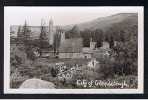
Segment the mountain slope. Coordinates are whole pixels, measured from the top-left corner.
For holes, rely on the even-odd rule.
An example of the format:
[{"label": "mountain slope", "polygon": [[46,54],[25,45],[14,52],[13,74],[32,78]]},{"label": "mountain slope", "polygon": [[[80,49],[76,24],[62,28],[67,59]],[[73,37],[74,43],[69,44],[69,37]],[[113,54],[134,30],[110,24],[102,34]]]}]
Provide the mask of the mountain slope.
[{"label": "mountain slope", "polygon": [[[78,24],[76,25],[79,27],[80,31],[82,31],[86,29],[94,30],[97,29],[101,29],[105,31],[106,29],[110,27],[114,24],[119,23],[124,23],[125,21],[126,25],[131,25],[131,24],[135,25],[136,24],[137,26],[138,20],[138,14],[136,13],[120,13],[118,14],[117,14],[105,17],[99,18],[96,19],[91,21]],[[73,29],[71,28],[75,25],[69,25],[62,27],[66,30],[68,30]]]}]

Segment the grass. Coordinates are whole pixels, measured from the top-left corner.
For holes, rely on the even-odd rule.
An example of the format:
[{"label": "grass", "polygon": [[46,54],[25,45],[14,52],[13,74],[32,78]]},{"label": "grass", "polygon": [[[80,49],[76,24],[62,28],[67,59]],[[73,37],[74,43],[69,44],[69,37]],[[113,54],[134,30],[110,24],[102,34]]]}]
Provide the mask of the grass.
[{"label": "grass", "polygon": [[[75,88],[73,89],[77,88],[81,89],[82,88],[99,88],[97,89],[104,88],[102,89],[109,88],[122,88],[120,87],[101,86],[89,87],[85,87],[76,85],[76,81],[80,79],[81,80],[89,80],[87,81],[94,80],[100,80],[104,81],[109,80],[112,82],[118,82],[122,83],[122,82],[126,81],[129,86],[130,87],[123,87],[126,88],[137,88],[137,76],[132,75],[130,76],[118,76],[106,79],[101,78],[103,72],[98,71],[100,66],[97,66],[97,69],[93,70],[88,69],[87,64],[90,60],[91,59],[66,59],[48,58],[38,58],[33,61],[29,61],[31,60],[27,59],[26,54],[22,51],[24,50],[17,49],[16,46],[13,52],[12,50],[10,55],[12,59],[10,60],[11,62],[11,72],[10,87],[13,88],[19,88],[20,85],[26,80],[32,78],[37,78],[51,82],[53,82],[56,86],[56,88],[64,89]],[[81,68],[82,70],[79,72],[75,72],[70,80],[60,80],[56,77],[53,77],[52,72],[51,74],[52,68],[55,68],[56,63],[61,63],[59,62],[64,62],[64,66],[65,64],[68,68],[68,69],[76,65],[77,63]],[[19,65],[15,58],[15,57],[17,54],[20,59],[21,57],[21,60],[17,59],[19,60]],[[99,60],[100,62],[100,64],[105,61],[106,61],[106,59],[103,61]],[[106,70],[108,70],[107,68]],[[106,77],[106,74],[105,75]]]},{"label": "grass", "polygon": [[[91,71],[87,69],[86,65],[89,60],[85,59],[53,59],[39,58],[34,61],[31,66],[23,66],[23,65],[17,68],[17,71],[14,71],[11,78],[11,88],[18,88],[22,82],[26,80],[26,79],[33,78],[40,78],[40,79],[52,82],[55,84],[56,84],[57,88],[90,88],[88,87],[77,86],[76,83],[76,79],[96,80],[99,76],[99,73]],[[53,68],[57,62],[58,64],[59,62],[63,62],[67,65],[72,66],[76,64],[81,65],[83,65],[83,69],[82,69],[81,73],[75,73],[74,77],[71,80],[63,81],[58,80],[57,77],[53,77],[51,74],[51,68]],[[121,82],[126,81],[131,86],[127,88],[137,88],[137,81],[136,76],[120,76],[122,77],[117,76],[119,77],[112,79],[108,79],[112,81]],[[97,86],[95,87],[92,88],[121,88],[119,87],[112,87]],[[132,82],[129,81],[132,79]]]},{"label": "grass", "polygon": [[55,64],[60,62],[64,62],[67,65],[72,66],[76,64],[86,64],[88,60],[80,59],[49,59],[43,58],[39,58],[37,59],[30,65],[23,64],[19,65],[16,69],[14,66],[11,66],[11,74],[12,72],[11,77],[12,75],[11,80],[11,88],[18,88],[20,84],[21,83],[28,78],[28,79],[31,78],[38,78],[49,81],[56,83],[55,81],[59,81],[54,77],[53,78],[51,74],[51,70],[54,66],[55,68]]}]

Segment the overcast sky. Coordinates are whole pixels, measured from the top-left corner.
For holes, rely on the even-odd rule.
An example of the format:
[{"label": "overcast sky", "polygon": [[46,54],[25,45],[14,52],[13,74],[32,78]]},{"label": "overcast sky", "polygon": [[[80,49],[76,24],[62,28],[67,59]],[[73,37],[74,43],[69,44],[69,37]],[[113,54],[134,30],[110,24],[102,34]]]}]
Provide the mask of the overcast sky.
[{"label": "overcast sky", "polygon": [[97,18],[102,17],[108,16],[119,13],[137,13],[137,9],[136,11],[135,7],[5,7],[4,10],[4,15],[5,21],[6,21],[11,25],[23,25],[25,21],[26,20],[29,25],[32,26],[37,26],[41,24],[41,21],[42,17],[45,21],[47,26],[48,25],[50,17],[51,19],[51,16],[54,22],[54,25],[65,25],[81,23],[83,22],[90,21]]}]

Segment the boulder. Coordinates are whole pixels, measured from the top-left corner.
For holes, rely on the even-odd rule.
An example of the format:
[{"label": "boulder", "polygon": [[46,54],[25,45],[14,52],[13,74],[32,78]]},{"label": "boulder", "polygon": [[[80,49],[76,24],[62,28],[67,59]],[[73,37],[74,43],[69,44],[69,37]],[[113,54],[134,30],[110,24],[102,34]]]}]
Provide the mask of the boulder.
[{"label": "boulder", "polygon": [[46,81],[40,79],[36,79],[34,78],[32,79],[28,79],[21,84],[19,88],[23,88],[36,89],[55,89],[55,87],[56,87],[54,83]]}]

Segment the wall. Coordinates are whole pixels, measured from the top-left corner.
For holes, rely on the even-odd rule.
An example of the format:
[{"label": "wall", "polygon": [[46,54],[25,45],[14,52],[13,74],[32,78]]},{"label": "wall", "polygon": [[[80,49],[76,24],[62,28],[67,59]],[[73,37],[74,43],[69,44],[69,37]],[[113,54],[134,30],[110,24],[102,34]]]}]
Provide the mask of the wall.
[{"label": "wall", "polygon": [[59,58],[83,58],[83,54],[81,53],[59,53]]}]

